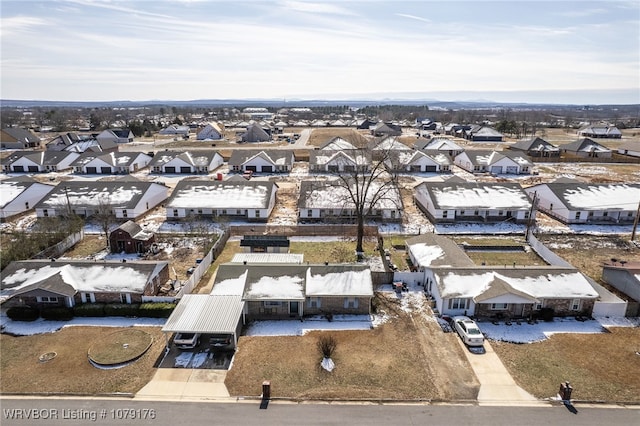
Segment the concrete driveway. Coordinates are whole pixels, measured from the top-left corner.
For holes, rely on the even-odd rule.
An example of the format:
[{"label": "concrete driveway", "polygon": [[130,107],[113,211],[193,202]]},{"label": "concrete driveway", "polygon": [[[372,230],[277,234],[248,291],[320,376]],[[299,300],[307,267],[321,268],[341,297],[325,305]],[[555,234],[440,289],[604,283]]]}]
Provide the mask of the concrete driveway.
[{"label": "concrete driveway", "polygon": [[485,353],[479,354],[473,353],[463,344],[461,339],[458,339],[459,344],[461,345],[480,383],[480,388],[478,396],[478,401],[480,405],[498,406],[539,406],[543,403],[517,385],[487,340],[484,342]]}]

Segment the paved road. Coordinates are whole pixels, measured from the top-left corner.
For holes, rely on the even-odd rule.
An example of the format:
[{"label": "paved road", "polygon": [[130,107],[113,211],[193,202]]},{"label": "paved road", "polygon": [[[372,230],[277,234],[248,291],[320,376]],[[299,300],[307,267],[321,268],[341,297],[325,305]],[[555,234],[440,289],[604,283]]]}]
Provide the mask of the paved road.
[{"label": "paved road", "polygon": [[260,409],[258,401],[227,403],[201,402],[133,401],[126,399],[28,399],[3,398],[0,402],[2,406],[1,425],[87,425],[100,424],[123,425],[212,425],[273,426],[287,424],[322,425],[480,425],[557,425],[635,425],[640,417],[640,408],[578,407],[572,411],[561,405],[541,407],[482,407],[474,405],[389,405],[367,404],[354,405],[338,404],[295,404],[271,402],[266,409]]}]

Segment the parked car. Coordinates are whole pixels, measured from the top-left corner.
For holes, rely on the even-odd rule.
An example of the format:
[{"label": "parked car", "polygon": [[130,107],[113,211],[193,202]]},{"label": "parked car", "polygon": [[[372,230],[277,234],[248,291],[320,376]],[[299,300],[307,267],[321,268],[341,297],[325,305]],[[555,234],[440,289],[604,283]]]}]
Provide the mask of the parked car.
[{"label": "parked car", "polygon": [[453,321],[454,327],[456,331],[460,336],[465,344],[469,346],[482,346],[484,342],[484,336],[475,322],[469,318],[465,316],[454,316]]},{"label": "parked car", "polygon": [[198,333],[177,333],[174,339],[174,343],[178,348],[183,349],[192,349],[199,345],[201,335]]},{"label": "parked car", "polygon": [[219,334],[221,335],[211,335],[209,339],[209,342],[211,346],[220,348],[221,347],[225,347],[231,345],[231,336],[229,335]]}]

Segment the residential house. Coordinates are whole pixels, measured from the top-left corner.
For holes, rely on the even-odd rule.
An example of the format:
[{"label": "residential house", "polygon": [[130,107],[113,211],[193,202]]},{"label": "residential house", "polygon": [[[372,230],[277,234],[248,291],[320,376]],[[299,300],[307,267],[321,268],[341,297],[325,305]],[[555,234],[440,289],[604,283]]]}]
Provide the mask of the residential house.
[{"label": "residential house", "polygon": [[565,179],[553,182],[535,185],[525,189],[526,194],[537,200],[537,209],[567,224],[609,224],[632,223],[636,218],[638,206],[640,202],[640,184],[606,183],[586,183]]},{"label": "residential house", "polygon": [[201,141],[206,140],[219,140],[223,138],[223,132],[221,128],[218,123],[209,123],[204,127],[198,131],[196,139]]},{"label": "residential house", "polygon": [[461,182],[456,179],[452,179],[444,182],[424,182],[414,187],[414,199],[418,207],[434,222],[497,222],[512,221],[516,223],[526,223],[529,219],[531,204],[527,194],[519,184],[513,183]]},{"label": "residential house", "polygon": [[466,150],[454,158],[454,164],[469,172],[474,173],[509,174],[530,174],[532,170],[533,164],[526,155],[517,152],[482,150]]},{"label": "residential house", "polygon": [[158,133],[159,135],[168,136],[188,136],[190,132],[190,127],[187,125],[172,124],[162,129]]},{"label": "residential house", "polygon": [[[354,221],[357,217],[355,207],[345,183],[341,180],[332,181],[301,181],[298,204],[299,216],[299,221],[330,221],[347,222]],[[364,203],[367,207],[373,203],[373,207],[367,213],[367,219],[387,221],[400,221],[402,217],[403,205],[398,189],[392,181],[373,180],[368,187]],[[351,192],[356,193],[355,182],[351,182]]]},{"label": "residential house", "polygon": [[321,145],[318,149],[321,150],[333,151],[346,150],[354,150],[358,148],[347,140],[340,137],[334,137]]},{"label": "residential house", "polygon": [[452,136],[460,138],[464,138],[467,132],[471,130],[473,126],[471,125],[462,125],[455,123],[449,123],[444,126],[444,131],[446,135]]},{"label": "residential house", "polygon": [[378,122],[380,123],[375,124],[371,130],[371,134],[377,137],[382,136],[400,136],[402,133],[401,127],[392,123]]},{"label": "residential house", "polygon": [[89,152],[83,154],[71,164],[75,173],[90,174],[125,174],[134,173],[148,166],[152,158],[150,155],[140,152],[114,152],[99,154]]},{"label": "residential house", "polygon": [[620,130],[615,126],[611,126],[602,124],[604,125],[589,125],[582,128],[578,130],[578,136],[588,138],[609,138],[618,139],[622,138],[622,134]]},{"label": "residential house", "polygon": [[226,217],[230,219],[244,219],[252,221],[266,221],[275,205],[276,194],[278,187],[274,182],[258,181],[221,181],[199,180],[182,180],[177,184],[165,206],[167,219],[179,219],[194,216],[215,217]]},{"label": "residential house", "polygon": [[33,209],[35,205],[54,189],[54,186],[43,184],[29,177],[23,176],[0,181],[0,219],[4,220],[21,214]]},{"label": "residential house", "polygon": [[476,266],[462,248],[447,238],[434,234],[426,234],[406,240],[408,251],[416,272],[412,275],[424,289],[428,296],[433,299],[437,312],[447,316],[464,315],[488,318],[528,318],[539,315],[544,308],[551,309],[556,316],[579,315],[590,315],[599,295],[588,278],[572,267],[548,266]]},{"label": "residential house", "polygon": [[465,139],[467,139],[473,142],[503,142],[503,135],[499,132],[492,128],[487,126],[474,125],[467,131],[464,134]]},{"label": "residential house", "polygon": [[34,134],[29,130],[15,127],[8,127],[0,129],[0,149],[17,149],[19,150],[33,148],[39,148],[41,141],[39,137]]},{"label": "residential house", "polygon": [[99,141],[111,141],[117,143],[128,143],[133,142],[134,136],[132,132],[128,129],[106,129],[97,135],[96,138]]},{"label": "residential house", "polygon": [[384,152],[395,151],[410,151],[411,148],[399,141],[396,136],[386,136],[381,138],[373,140],[368,145],[368,149],[375,152],[376,151]]},{"label": "residential house", "polygon": [[445,173],[451,171],[451,160],[447,155],[437,152],[426,153],[421,151],[410,151],[390,151],[385,160],[385,164],[388,169],[393,172],[408,172]]},{"label": "residential house", "polygon": [[128,220],[110,233],[109,236],[109,246],[112,253],[145,253],[151,250],[155,242],[155,233],[145,230],[139,225],[133,221]]},{"label": "residential house", "polygon": [[24,151],[19,154],[11,157],[10,163],[5,164],[5,170],[9,172],[21,173],[58,172],[70,169],[72,162],[80,156],[81,154],[63,151]]},{"label": "residential house", "polygon": [[257,123],[250,123],[246,130],[240,137],[241,142],[265,142],[271,140],[271,129],[262,127]]},{"label": "residential house", "polygon": [[508,146],[508,149],[522,152],[528,156],[536,158],[543,157],[560,157],[560,149],[539,137],[524,139]]},{"label": "residential house", "polygon": [[114,152],[118,151],[118,147],[117,143],[109,139],[104,139],[100,140],[96,139],[97,134],[79,134],[72,132],[67,132],[57,136],[48,141],[45,146],[46,150],[53,151],[65,151],[82,153],[85,152]]},{"label": "residential house", "polygon": [[373,291],[371,272],[368,266],[359,264],[325,264],[321,265],[268,263],[264,264],[238,264],[228,263],[219,266],[213,286],[212,294],[227,294],[234,293],[238,287],[242,287],[242,299],[245,303],[244,314],[247,321],[259,319],[279,319],[300,318],[313,315],[366,315],[370,314]]},{"label": "residential house", "polygon": [[640,143],[636,142],[634,143],[628,142],[630,143],[624,143],[618,146],[617,151],[618,154],[625,155],[633,157],[640,157]]},{"label": "residential house", "polygon": [[230,172],[243,172],[250,171],[258,173],[287,173],[291,171],[295,158],[292,150],[281,150],[277,149],[267,150],[255,150],[235,149],[232,153],[228,163]]},{"label": "residential house", "polygon": [[310,172],[334,173],[353,173],[356,171],[369,171],[371,167],[372,156],[370,151],[362,149],[353,149],[351,150],[319,150],[309,151],[309,168]]},{"label": "residential house", "polygon": [[66,214],[70,212],[80,216],[87,217],[106,211],[112,212],[116,219],[135,219],[143,215],[158,205],[166,199],[168,194],[168,188],[164,185],[152,182],[144,182],[130,177],[111,181],[68,181],[59,183],[54,190],[35,206],[37,217],[51,217]]},{"label": "residential house", "polygon": [[141,303],[143,296],[154,296],[169,279],[169,267],[167,262],[104,262],[106,261],[46,260],[31,260],[11,262],[3,271],[0,283],[0,302],[6,306],[28,306],[40,308],[61,307],[70,307],[82,303]]},{"label": "residential house", "polygon": [[149,163],[152,173],[181,174],[207,174],[213,171],[219,167],[224,163],[224,159],[217,151],[211,150],[177,151],[167,151],[169,150],[156,153]]},{"label": "residential house", "polygon": [[437,137],[430,139],[418,139],[414,145],[415,149],[425,152],[431,152],[435,151],[439,153],[443,153],[451,158],[454,158],[458,155],[464,152],[464,148],[454,142],[452,139],[444,137]]},{"label": "residential house", "polygon": [[567,153],[578,157],[587,158],[591,157],[604,158],[612,158],[612,150],[588,138],[583,138],[576,141],[566,144],[561,145],[558,147],[562,153]]},{"label": "residential house", "polygon": [[367,119],[356,120],[355,124],[357,129],[360,130],[370,130],[374,128],[377,124],[377,121],[372,120],[367,118]]}]

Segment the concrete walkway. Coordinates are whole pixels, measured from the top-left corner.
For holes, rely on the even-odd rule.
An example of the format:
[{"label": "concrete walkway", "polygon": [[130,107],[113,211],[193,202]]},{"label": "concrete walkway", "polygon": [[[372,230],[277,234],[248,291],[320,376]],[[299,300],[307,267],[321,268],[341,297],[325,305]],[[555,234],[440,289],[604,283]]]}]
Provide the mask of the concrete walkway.
[{"label": "concrete walkway", "polygon": [[545,403],[540,401],[517,385],[487,340],[485,340],[484,347],[486,352],[483,354],[475,354],[470,352],[460,339],[458,339],[480,383],[480,388],[478,396],[478,401],[479,405],[492,406],[537,406]]},{"label": "concrete walkway", "polygon": [[159,368],[150,382],[146,385],[136,394],[135,399],[141,399],[152,400],[156,399],[163,400],[221,400],[227,402],[234,400],[230,396],[224,383],[227,371],[223,370],[195,369]]}]

